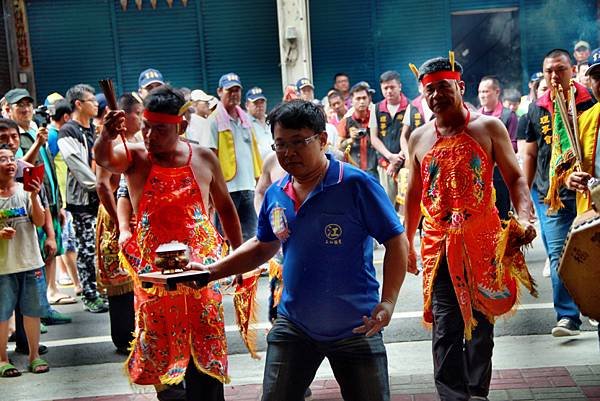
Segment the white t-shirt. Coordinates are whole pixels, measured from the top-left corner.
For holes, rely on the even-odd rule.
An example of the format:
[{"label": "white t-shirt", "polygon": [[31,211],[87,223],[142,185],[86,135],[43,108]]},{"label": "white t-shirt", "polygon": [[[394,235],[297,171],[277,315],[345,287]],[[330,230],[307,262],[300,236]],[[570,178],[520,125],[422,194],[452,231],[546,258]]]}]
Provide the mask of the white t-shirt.
[{"label": "white t-shirt", "polygon": [[[376,113],[376,109],[377,105],[375,105],[375,106],[372,110],[369,120],[369,128],[371,132],[374,132],[378,127],[378,125]],[[393,119],[397,111],[400,106],[400,104],[396,105],[392,105],[388,103],[387,106],[389,112]],[[405,115],[404,119],[405,117],[406,119],[406,113]]]},{"label": "white t-shirt", "polygon": [[[433,114],[426,101],[424,98],[422,98],[421,103],[424,115],[422,118],[423,123],[430,121]],[[411,104],[410,103],[405,113],[403,120],[403,125],[410,126],[411,124],[410,118],[411,112],[411,108],[415,107]]]},{"label": "white t-shirt", "polygon": [[15,193],[8,198],[0,197],[0,225],[3,227],[8,226],[14,228],[16,232],[15,236],[11,239],[0,239],[0,275],[12,274],[37,269],[44,265],[41,255],[36,231],[35,227],[30,218],[31,210],[30,194],[23,190],[23,185],[16,182]]},{"label": "white t-shirt", "polygon": [[195,113],[191,115],[190,119],[186,133],[186,137],[191,140],[198,142],[199,146],[208,147],[209,143],[209,139],[210,133],[209,125],[207,119],[200,116]]},{"label": "white t-shirt", "polygon": [[251,116],[248,116],[252,122],[255,133],[260,154],[263,161],[272,151],[271,145],[274,143],[269,124],[262,125],[259,120]]}]

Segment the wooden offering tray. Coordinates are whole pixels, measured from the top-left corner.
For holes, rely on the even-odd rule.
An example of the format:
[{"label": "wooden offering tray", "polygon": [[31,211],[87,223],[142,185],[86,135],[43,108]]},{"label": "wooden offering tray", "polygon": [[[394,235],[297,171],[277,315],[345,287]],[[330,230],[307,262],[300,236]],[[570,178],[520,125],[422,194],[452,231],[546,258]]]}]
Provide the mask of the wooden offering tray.
[{"label": "wooden offering tray", "polygon": [[178,283],[194,282],[197,286],[202,287],[208,283],[210,274],[208,271],[190,270],[184,272],[165,274],[158,272],[140,274],[139,277],[142,283],[142,288],[150,288],[156,285],[164,286],[167,290],[172,291],[176,290]]}]

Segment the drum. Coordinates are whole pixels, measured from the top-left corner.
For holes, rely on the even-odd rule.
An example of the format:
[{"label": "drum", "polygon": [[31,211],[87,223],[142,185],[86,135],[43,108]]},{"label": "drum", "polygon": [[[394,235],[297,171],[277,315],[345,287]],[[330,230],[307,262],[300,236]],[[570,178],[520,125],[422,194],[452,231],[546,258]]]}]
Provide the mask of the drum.
[{"label": "drum", "polygon": [[591,210],[579,216],[575,221],[567,237],[565,246],[562,253],[558,272],[567,289],[583,314],[596,320],[600,320],[600,214]]}]

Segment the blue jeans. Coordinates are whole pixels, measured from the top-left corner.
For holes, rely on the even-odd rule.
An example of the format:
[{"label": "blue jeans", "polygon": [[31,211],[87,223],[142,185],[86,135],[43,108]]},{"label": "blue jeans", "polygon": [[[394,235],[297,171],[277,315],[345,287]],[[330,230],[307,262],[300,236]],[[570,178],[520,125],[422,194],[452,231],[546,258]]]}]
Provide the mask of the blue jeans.
[{"label": "blue jeans", "polygon": [[543,201],[544,195],[540,193],[534,188],[532,191],[532,196],[542,231],[545,235],[545,243],[546,251],[550,260],[552,288],[553,288],[553,302],[556,313],[557,321],[563,318],[570,318],[578,328],[581,324],[580,313],[578,308],[568,292],[558,274],[558,268],[561,252],[564,246],[567,235],[576,216],[576,210],[575,199],[563,200],[565,207],[560,209],[556,214],[547,215],[548,207]]},{"label": "blue jeans", "polygon": [[324,358],[328,358],[336,379],[340,386],[343,399],[347,401],[389,401],[389,382],[387,366],[387,356],[381,333],[368,338],[361,335],[330,342],[321,342],[313,340],[288,320],[279,315],[267,337],[268,345],[264,376],[262,401],[304,401],[304,393],[309,386]]}]

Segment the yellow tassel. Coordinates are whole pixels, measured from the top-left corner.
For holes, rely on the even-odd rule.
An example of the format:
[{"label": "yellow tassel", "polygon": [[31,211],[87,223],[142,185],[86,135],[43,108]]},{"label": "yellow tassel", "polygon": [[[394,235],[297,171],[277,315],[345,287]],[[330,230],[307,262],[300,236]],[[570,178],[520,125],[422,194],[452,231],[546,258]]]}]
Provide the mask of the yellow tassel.
[{"label": "yellow tassel", "polygon": [[347,146],[344,152],[345,161],[350,164],[356,167],[359,167],[359,165],[355,162],[350,153],[351,147],[351,145],[347,145]]},{"label": "yellow tassel", "polygon": [[415,77],[418,81],[419,73],[418,68],[412,63],[409,63],[408,65],[410,69],[415,76]]},{"label": "yellow tassel", "polygon": [[455,69],[455,56],[454,52],[450,50],[449,53],[449,59],[451,67],[451,69],[454,73]]},{"label": "yellow tassel", "polygon": [[192,101],[188,101],[180,108],[178,112],[178,116],[182,116],[192,105],[193,103]]}]

